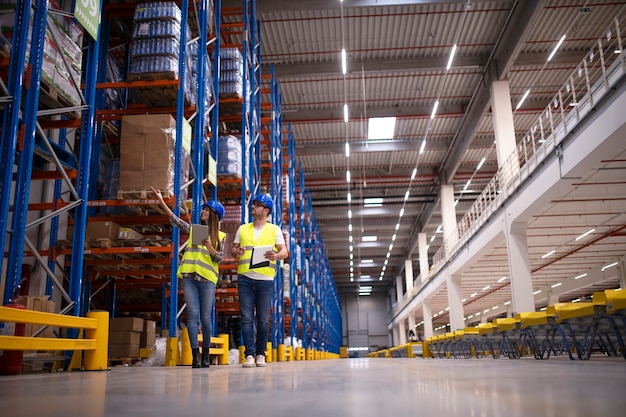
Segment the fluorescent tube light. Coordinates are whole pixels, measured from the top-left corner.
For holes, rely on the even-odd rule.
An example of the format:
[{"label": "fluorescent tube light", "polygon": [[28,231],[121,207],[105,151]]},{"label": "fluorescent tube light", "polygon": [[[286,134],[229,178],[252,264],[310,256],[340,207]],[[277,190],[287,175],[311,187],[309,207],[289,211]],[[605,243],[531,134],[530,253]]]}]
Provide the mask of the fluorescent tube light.
[{"label": "fluorescent tube light", "polygon": [[552,288],[555,288],[561,286],[562,284],[560,281],[559,283],[554,284],[550,287]]},{"label": "fluorescent tube light", "polygon": [[566,37],[565,33],[560,39],[559,41],[549,56],[547,60],[548,63],[553,57],[565,39]]},{"label": "fluorescent tube light", "polygon": [[419,154],[423,154],[425,147],[426,143],[426,139],[424,139],[420,147]]},{"label": "fluorescent tube light", "polygon": [[347,64],[346,53],[345,48],[341,50],[341,57],[342,73],[345,75],[347,72]]},{"label": "fluorescent tube light", "polygon": [[482,291],[485,291],[489,289],[490,287],[490,285],[488,285],[484,287],[483,286]]},{"label": "fluorescent tube light", "polygon": [[346,180],[349,184],[351,181],[350,171],[348,171],[350,170],[346,171]]},{"label": "fluorescent tube light", "polygon": [[414,168],[413,172],[412,170],[411,180],[414,180],[415,177],[417,172],[417,168]]},{"label": "fluorescent tube light", "polygon": [[584,273],[579,275],[575,277],[573,278],[576,279],[576,280],[587,276],[588,274],[586,273]]},{"label": "fluorescent tube light", "polygon": [[350,157],[350,147],[349,143],[346,143],[345,146],[345,153],[346,157]]},{"label": "fluorescent tube light", "polygon": [[407,201],[409,197],[410,193],[410,191],[408,190],[405,192],[404,201]]},{"label": "fluorescent tube light", "polygon": [[537,294],[541,293],[541,290],[537,290],[533,292],[533,295],[537,295]]},{"label": "fluorescent tube light", "polygon": [[352,212],[350,208],[348,211],[348,218],[352,218]]},{"label": "fluorescent tube light", "polygon": [[439,103],[438,99],[434,105],[431,115],[431,119],[434,119],[436,114]]},{"label": "fluorescent tube light", "polygon": [[518,110],[521,106],[528,96],[530,92],[530,89],[528,89],[524,94],[521,99],[518,103],[516,107],[516,110]]},{"label": "fluorescent tube light", "polygon": [[367,236],[363,236],[362,239],[363,242],[373,242],[377,241],[377,236],[374,236],[371,235]]},{"label": "fluorescent tube light", "polygon": [[348,192],[347,195],[347,202],[351,202],[351,192]]},{"label": "fluorescent tube light", "polygon": [[446,70],[448,70],[450,69],[456,52],[457,47],[456,43],[453,47],[448,61]]},{"label": "fluorescent tube light", "polygon": [[344,122],[346,122],[346,124],[349,120],[349,114],[348,105],[346,104],[344,104]]},{"label": "fluorescent tube light", "polygon": [[505,276],[497,280],[497,283],[500,283],[506,280],[508,278]]},{"label": "fluorescent tube light", "polygon": [[486,157],[483,157],[479,163],[478,167],[477,165],[477,170],[480,170],[483,165],[485,162],[486,161]]},{"label": "fluorescent tube light", "polygon": [[361,262],[363,264],[369,263],[373,263],[373,260],[371,259],[362,259]]},{"label": "fluorescent tube light", "polygon": [[550,256],[556,252],[556,250],[552,250],[542,256],[540,257],[543,259],[544,259]]},{"label": "fluorescent tube light", "polygon": [[577,237],[576,237],[575,241],[577,241],[581,239],[594,232],[595,230],[595,228],[593,228],[582,234]]},{"label": "fluorescent tube light", "polygon": [[618,263],[619,262],[615,262],[613,263],[612,263],[608,265],[603,266],[601,269],[602,272],[609,268],[610,268],[617,265]]}]

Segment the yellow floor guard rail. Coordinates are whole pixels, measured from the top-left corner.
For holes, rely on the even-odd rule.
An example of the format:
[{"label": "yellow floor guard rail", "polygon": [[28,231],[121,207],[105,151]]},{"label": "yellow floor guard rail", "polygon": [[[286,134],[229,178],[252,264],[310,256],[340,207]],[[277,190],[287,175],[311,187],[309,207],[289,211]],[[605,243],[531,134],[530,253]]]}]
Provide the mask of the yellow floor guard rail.
[{"label": "yellow floor guard rail", "polygon": [[85,350],[84,366],[86,370],[108,370],[108,343],[109,313],[105,311],[87,313],[87,317],[79,317],[5,307],[0,306],[0,322],[8,322],[55,326],[67,328],[85,329],[85,339],[53,338],[37,338],[21,336],[0,336],[0,350]]}]

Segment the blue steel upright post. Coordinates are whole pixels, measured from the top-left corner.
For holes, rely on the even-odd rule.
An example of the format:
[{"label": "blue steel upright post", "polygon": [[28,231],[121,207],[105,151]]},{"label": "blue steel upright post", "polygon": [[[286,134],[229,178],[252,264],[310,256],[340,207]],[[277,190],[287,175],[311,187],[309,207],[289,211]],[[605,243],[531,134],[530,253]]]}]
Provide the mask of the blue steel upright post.
[{"label": "blue steel upright post", "polygon": [[23,251],[27,217],[36,129],[37,115],[41,78],[41,74],[48,5],[47,0],[38,0],[33,18],[29,64],[25,70],[30,74],[24,105],[25,112],[23,120],[23,143],[21,149],[17,149],[19,153],[16,176],[12,223],[12,235],[10,239],[6,272],[5,303],[14,291],[21,276]]},{"label": "blue steel upright post", "polygon": [[[6,239],[11,190],[13,182],[13,171],[18,140],[19,121],[22,92],[24,85],[24,70],[27,47],[30,13],[31,8],[30,2],[18,1],[16,7],[8,76],[8,94],[10,98],[5,104],[2,134],[2,140],[0,144],[0,174],[3,178],[0,182],[0,255],[0,270],[3,270],[5,242],[10,240]],[[18,277],[5,274],[5,291],[3,297],[3,305],[7,304],[17,285]]]},{"label": "blue steel upright post", "polygon": [[[81,143],[79,157],[79,164],[76,191],[82,203],[76,209],[74,223],[73,248],[84,248],[90,180],[92,148],[97,126],[95,118],[96,88],[100,42],[99,36],[100,30],[99,24],[97,31],[98,36],[95,40],[89,36],[86,62],[84,96],[87,107],[82,113],[81,136]],[[83,309],[81,303],[83,283],[84,251],[77,250],[72,253],[71,263],[69,295],[74,304],[73,315],[80,315]]]}]

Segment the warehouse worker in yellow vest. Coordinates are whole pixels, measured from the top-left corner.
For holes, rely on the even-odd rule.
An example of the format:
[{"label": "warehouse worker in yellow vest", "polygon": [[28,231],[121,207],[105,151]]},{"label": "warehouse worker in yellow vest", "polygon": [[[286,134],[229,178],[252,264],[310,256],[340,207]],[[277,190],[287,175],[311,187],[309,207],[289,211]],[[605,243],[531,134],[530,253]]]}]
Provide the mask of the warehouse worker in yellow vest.
[{"label": "warehouse worker in yellow vest", "polygon": [[[226,234],[219,230],[220,222],[224,215],[224,206],[216,200],[207,201],[202,207],[200,218],[201,223],[208,225],[208,238],[202,240],[202,245],[193,245],[191,225],[174,214],[164,201],[162,194],[158,189],[151,187],[159,200],[160,205],[167,214],[172,225],[178,227],[182,232],[190,235],[176,275],[182,279],[182,286],[186,307],[187,324],[192,352],[192,368],[209,367],[210,363],[209,351],[212,332],[212,325],[211,314],[215,297],[215,290],[219,272],[218,265],[223,256],[224,241]],[[198,327],[201,322],[203,337],[201,358],[198,339]]]},{"label": "warehouse worker in yellow vest", "polygon": [[[288,258],[288,253],[282,232],[279,227],[267,221],[268,216],[272,213],[274,204],[270,195],[264,194],[256,197],[252,200],[250,212],[255,221],[240,226],[235,235],[231,251],[234,258],[239,258],[238,267],[238,292],[240,308],[242,334],[245,347],[245,361],[242,367],[262,367],[266,365],[265,352],[269,335],[269,323],[271,302],[277,265],[277,261]],[[256,268],[251,262],[252,254],[254,247],[272,247],[261,255],[266,261],[258,263]],[[256,325],[256,341],[255,338],[255,323]]]}]

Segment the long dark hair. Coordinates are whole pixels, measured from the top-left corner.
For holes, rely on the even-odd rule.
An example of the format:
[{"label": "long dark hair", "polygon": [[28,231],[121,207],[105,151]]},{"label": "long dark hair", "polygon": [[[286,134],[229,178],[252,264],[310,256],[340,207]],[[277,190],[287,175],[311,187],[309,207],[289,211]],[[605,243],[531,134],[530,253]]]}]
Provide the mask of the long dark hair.
[{"label": "long dark hair", "polygon": [[221,241],[219,237],[219,218],[218,214],[211,209],[209,209],[209,216],[206,222],[204,222],[208,225],[209,233],[209,237],[214,247],[217,251],[221,251]]}]

